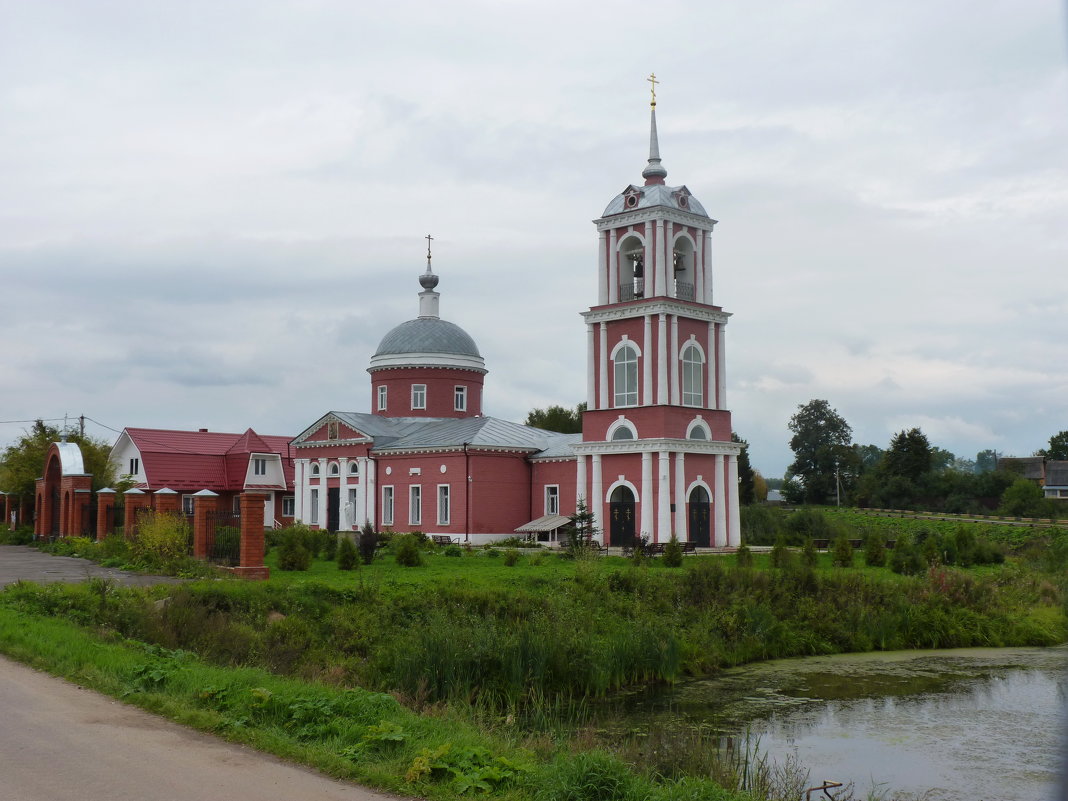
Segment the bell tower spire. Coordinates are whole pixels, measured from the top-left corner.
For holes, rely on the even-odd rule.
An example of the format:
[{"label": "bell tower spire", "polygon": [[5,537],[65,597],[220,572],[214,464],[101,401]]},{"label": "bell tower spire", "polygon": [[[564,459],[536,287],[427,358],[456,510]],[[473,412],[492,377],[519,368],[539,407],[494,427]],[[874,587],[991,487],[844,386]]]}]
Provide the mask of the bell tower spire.
[{"label": "bell tower spire", "polygon": [[642,173],[642,177],[646,179],[644,185],[664,185],[667,172],[662,165],[659,150],[655,110],[656,106],[655,88],[658,81],[653,72],[647,80],[651,85],[650,147],[648,163]]},{"label": "bell tower spire", "polygon": [[432,236],[428,234],[426,238],[428,243],[426,271],[418,278],[423,290],[419,295],[420,306],[419,313],[419,318],[439,318],[439,301],[440,295],[435,290],[440,278],[432,272],[431,263],[432,256],[431,251]]}]

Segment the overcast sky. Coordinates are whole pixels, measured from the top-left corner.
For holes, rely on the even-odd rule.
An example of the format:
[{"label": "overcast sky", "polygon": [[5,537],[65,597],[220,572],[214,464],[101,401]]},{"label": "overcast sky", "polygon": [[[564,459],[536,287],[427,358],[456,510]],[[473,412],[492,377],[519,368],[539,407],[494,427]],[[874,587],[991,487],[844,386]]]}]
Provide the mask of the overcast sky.
[{"label": "overcast sky", "polygon": [[[758,470],[779,477],[791,459],[787,421],[801,403],[824,397],[852,424],[856,441],[885,447],[894,432],[919,425],[934,444],[972,459],[981,448],[1026,456],[1068,425],[1068,87],[1064,7],[1054,0],[746,2],[354,2],[195,2],[0,0],[0,421],[85,415],[109,427],[197,428],[295,435],[328,410],[369,411],[368,361],[386,330],[415,315],[427,233],[434,235],[442,315],[473,335],[487,362],[486,413],[520,422],[531,407],[585,400],[585,327],[578,313],[596,301],[596,218],[627,183],[638,183],[647,153],[649,72],[657,74],[660,145],[670,185],[686,184],[718,223],[712,238],[716,304],[733,313],[727,336],[728,402]],[[3,423],[0,445],[19,437],[26,424]],[[87,431],[112,440],[114,433],[90,422]]]}]

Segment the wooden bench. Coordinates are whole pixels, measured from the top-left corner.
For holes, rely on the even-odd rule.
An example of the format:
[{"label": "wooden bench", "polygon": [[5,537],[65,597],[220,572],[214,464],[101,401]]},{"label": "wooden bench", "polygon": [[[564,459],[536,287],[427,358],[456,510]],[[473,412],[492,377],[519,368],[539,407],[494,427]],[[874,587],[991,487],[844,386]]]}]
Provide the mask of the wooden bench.
[{"label": "wooden bench", "polygon": [[442,534],[431,534],[430,538],[432,542],[438,545],[446,545],[458,544],[459,540],[448,535]]}]

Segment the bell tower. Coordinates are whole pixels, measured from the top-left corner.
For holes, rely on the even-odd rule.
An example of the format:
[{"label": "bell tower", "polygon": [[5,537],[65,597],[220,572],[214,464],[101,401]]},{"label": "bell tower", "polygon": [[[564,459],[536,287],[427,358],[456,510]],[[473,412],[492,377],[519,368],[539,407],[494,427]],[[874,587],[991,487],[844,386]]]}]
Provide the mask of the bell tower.
[{"label": "bell tower", "polygon": [[610,543],[619,545],[643,536],[651,542],[666,542],[672,534],[703,546],[736,546],[740,541],[737,494],[737,445],[731,442],[731,417],[726,405],[725,368],[725,329],[729,316],[713,300],[711,236],[716,223],[685,185],[669,186],[660,154],[656,115],[656,78],[652,75],[649,157],[640,184],[626,185],[597,220],[598,300],[583,316],[587,325],[587,410],[583,420],[583,441],[575,447],[578,457],[577,487]]}]

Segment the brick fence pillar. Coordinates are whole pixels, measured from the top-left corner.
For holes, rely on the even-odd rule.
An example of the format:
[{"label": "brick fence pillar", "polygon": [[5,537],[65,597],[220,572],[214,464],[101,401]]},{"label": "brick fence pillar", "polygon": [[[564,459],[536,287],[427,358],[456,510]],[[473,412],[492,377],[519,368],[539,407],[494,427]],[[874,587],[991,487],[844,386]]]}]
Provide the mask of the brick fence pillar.
[{"label": "brick fence pillar", "polygon": [[112,532],[108,530],[108,515],[109,509],[114,509],[114,504],[116,492],[110,488],[103,488],[97,492],[97,504],[96,537],[97,541],[102,541]]},{"label": "brick fence pillar", "polygon": [[134,539],[136,535],[136,530],[138,513],[149,506],[152,499],[141,490],[136,488],[125,491],[124,537],[128,540]]},{"label": "brick fence pillar", "polygon": [[206,559],[208,555],[209,526],[214,524],[211,515],[217,510],[218,500],[218,495],[210,490],[204,489],[194,494],[194,516],[193,557],[199,559]]},{"label": "brick fence pillar", "polygon": [[155,511],[160,514],[178,514],[179,510],[180,500],[178,493],[175,491],[165,487],[155,492],[153,496],[153,502]]},{"label": "brick fence pillar", "polygon": [[15,494],[3,494],[4,501],[3,505],[4,513],[3,523],[11,530],[14,530],[15,524],[13,515],[15,507]]},{"label": "brick fence pillar", "polygon": [[35,502],[37,513],[34,518],[34,535],[40,539],[51,534],[53,511],[50,499],[45,496],[45,480],[41,478],[35,481]]},{"label": "brick fence pillar", "polygon": [[263,580],[269,578],[269,570],[264,563],[264,505],[266,498],[265,494],[245,492],[240,496],[241,528],[240,566],[233,569],[233,573],[246,578]]},{"label": "brick fence pillar", "polygon": [[88,536],[95,531],[95,522],[87,519],[88,510],[90,506],[92,498],[91,488],[74,488],[73,495],[73,502],[69,524],[69,536]]}]

